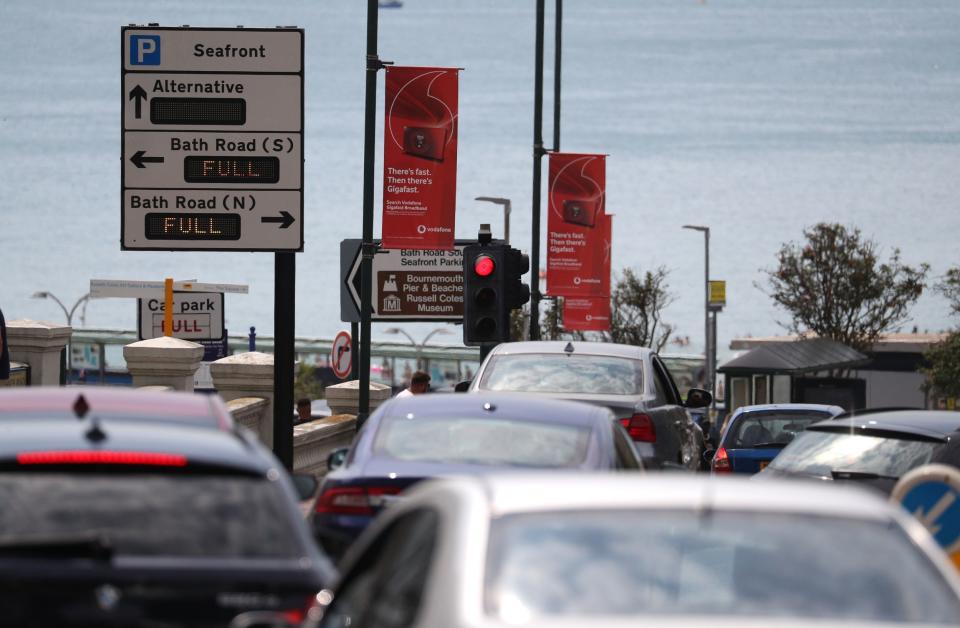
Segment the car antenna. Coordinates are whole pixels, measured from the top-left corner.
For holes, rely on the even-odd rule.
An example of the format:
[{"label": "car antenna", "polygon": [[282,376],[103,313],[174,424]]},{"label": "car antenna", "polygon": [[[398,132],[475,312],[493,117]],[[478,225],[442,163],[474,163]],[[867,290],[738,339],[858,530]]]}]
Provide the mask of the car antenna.
[{"label": "car antenna", "polygon": [[573,353],[574,351],[574,347],[572,343],[573,342],[568,342],[563,351],[569,355]]}]

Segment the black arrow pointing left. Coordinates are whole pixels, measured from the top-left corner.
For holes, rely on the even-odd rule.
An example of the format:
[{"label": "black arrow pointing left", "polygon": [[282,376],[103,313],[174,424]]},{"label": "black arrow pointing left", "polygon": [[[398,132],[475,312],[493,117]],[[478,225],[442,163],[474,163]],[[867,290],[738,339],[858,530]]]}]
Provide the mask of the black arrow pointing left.
[{"label": "black arrow pointing left", "polygon": [[129,97],[131,100],[135,100],[135,118],[140,119],[142,112],[142,101],[147,99],[147,93],[139,84],[130,92]]},{"label": "black arrow pointing left", "polygon": [[273,217],[261,217],[261,223],[280,223],[280,229],[287,229],[295,220],[289,212],[281,210],[281,216]]},{"label": "black arrow pointing left", "polygon": [[140,150],[133,154],[130,160],[137,168],[145,168],[145,163],[164,163],[164,157],[145,156],[145,150]]}]

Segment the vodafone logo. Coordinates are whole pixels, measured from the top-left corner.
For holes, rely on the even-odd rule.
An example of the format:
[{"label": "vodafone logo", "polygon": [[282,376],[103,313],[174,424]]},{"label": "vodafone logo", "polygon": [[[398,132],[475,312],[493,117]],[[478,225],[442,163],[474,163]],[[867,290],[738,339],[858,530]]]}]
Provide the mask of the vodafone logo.
[{"label": "vodafone logo", "polygon": [[580,285],[581,283],[581,279],[578,275],[577,277],[574,277],[573,281],[574,285]]},{"label": "vodafone logo", "polygon": [[418,234],[425,234],[427,230],[426,226],[421,224],[417,226],[417,230]]},{"label": "vodafone logo", "polygon": [[451,233],[452,229],[445,227],[428,227],[424,225],[417,225],[417,233],[421,235],[429,232],[432,233]]},{"label": "vodafone logo", "polygon": [[593,316],[591,314],[587,314],[585,318],[587,322],[591,322],[593,320]]}]

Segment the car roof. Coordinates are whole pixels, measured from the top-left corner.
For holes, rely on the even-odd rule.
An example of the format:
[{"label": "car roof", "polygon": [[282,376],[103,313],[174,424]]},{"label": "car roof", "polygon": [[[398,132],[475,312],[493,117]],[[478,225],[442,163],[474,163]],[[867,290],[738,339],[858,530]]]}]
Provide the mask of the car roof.
[{"label": "car roof", "polygon": [[527,354],[563,354],[568,345],[573,347],[573,355],[599,355],[627,357],[637,359],[654,352],[650,348],[614,343],[610,343],[579,341],[522,341],[516,342],[503,343],[494,348],[491,353],[498,355]]},{"label": "car roof", "polygon": [[79,386],[75,387],[33,387],[0,389],[0,424],[6,420],[29,416],[38,417],[78,419],[76,405],[81,397],[88,409],[81,414],[86,417],[119,418],[130,420],[171,422],[186,425],[229,431],[234,429],[234,423],[222,400],[217,395],[103,386]]},{"label": "car roof", "polygon": [[838,431],[845,429],[856,430],[871,430],[893,432],[901,432],[907,434],[947,436],[960,429],[960,412],[933,410],[903,410],[871,413],[867,412],[853,416],[830,419],[813,424],[807,429]]},{"label": "car roof", "polygon": [[448,417],[452,416],[484,418],[488,417],[520,419],[534,421],[548,421],[554,424],[579,425],[593,425],[612,420],[612,415],[606,408],[592,404],[547,398],[521,393],[493,393],[479,391],[471,394],[449,393],[436,393],[392,398],[383,409],[382,416],[401,416],[412,414],[422,417]]},{"label": "car roof", "polygon": [[620,510],[643,509],[717,511],[744,511],[823,515],[875,520],[888,520],[891,516],[890,506],[881,497],[859,487],[824,485],[807,481],[773,479],[758,481],[747,478],[708,477],[666,473],[638,475],[595,473],[562,473],[495,474],[474,478],[452,479],[446,481],[471,483],[485,494],[492,513],[499,515],[570,510]]}]

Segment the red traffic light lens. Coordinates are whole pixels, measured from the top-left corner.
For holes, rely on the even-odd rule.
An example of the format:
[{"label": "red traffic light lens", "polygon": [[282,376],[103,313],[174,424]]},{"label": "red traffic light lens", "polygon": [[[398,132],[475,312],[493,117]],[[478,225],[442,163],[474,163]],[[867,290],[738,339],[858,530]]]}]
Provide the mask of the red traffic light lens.
[{"label": "red traffic light lens", "polygon": [[474,269],[476,274],[482,277],[486,277],[490,275],[494,272],[495,266],[493,259],[485,255],[481,255],[474,261]]}]

